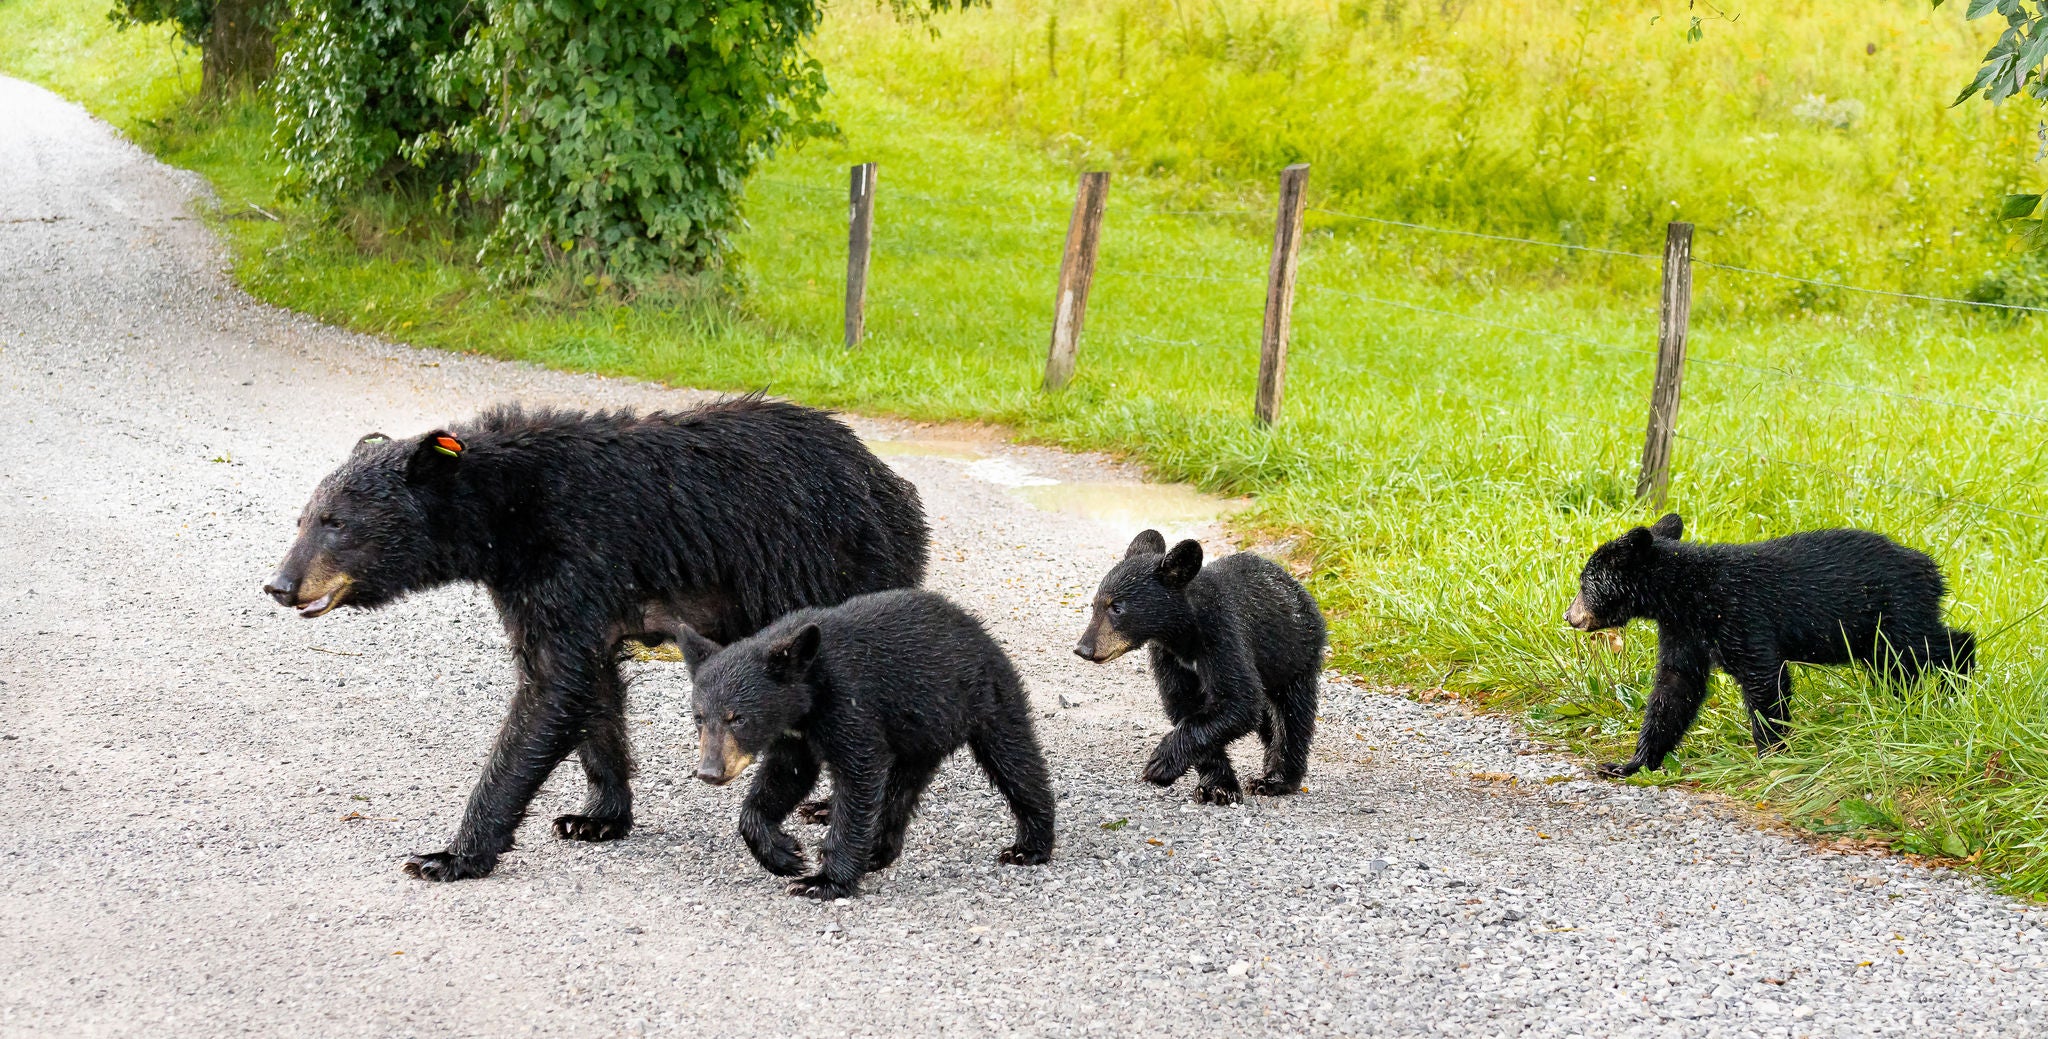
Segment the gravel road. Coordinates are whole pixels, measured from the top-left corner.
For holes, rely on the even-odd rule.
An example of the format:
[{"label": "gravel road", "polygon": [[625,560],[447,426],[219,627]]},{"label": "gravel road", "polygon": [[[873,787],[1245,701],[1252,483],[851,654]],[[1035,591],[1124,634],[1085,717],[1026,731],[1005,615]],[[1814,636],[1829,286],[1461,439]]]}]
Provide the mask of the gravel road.
[{"label": "gravel road", "polygon": [[1011,823],[968,762],[955,760],[930,795],[901,862],[845,904],[787,898],[732,835],[740,791],[696,784],[680,665],[634,665],[640,830],[611,846],[555,841],[545,820],[576,805],[582,779],[569,767],[542,792],[517,848],[487,881],[431,886],[401,875],[399,859],[446,842],[512,682],[502,634],[483,594],[451,588],[381,611],[302,621],[258,594],[309,489],[364,431],[413,432],[500,400],[673,408],[699,395],[381,343],[258,304],[233,289],[195,207],[202,190],[45,91],[0,78],[0,979],[0,1035],[806,1035],[2020,1035],[2048,1031],[2043,918],[1963,877],[1878,858],[1818,854],[1705,798],[1586,780],[1579,764],[1532,751],[1511,725],[1331,681],[1307,795],[1213,810],[1134,781],[1162,721],[1139,655],[1099,668],[1070,656],[1093,585],[1145,518],[1199,533],[1205,508],[1184,493],[1132,491],[1112,464],[889,423],[856,423],[923,491],[937,537],[931,583],[987,619],[1026,675],[1056,780],[1061,824],[1055,863],[1035,870],[995,865]]}]

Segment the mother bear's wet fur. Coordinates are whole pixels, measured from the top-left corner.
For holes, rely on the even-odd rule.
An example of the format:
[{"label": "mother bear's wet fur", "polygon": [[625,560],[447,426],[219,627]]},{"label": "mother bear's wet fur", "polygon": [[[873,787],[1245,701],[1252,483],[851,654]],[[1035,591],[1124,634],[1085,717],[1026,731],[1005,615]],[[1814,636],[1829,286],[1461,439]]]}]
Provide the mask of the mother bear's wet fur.
[{"label": "mother bear's wet fur", "polygon": [[681,623],[720,641],[744,638],[790,610],[922,582],[929,536],[916,489],[873,455],[847,427],[825,412],[746,395],[675,413],[587,412],[500,407],[464,424],[402,440],[371,433],[318,487],[299,519],[299,535],[265,592],[310,618],[341,606],[375,608],[414,591],[458,581],[478,582],[491,591],[518,665],[519,684],[489,760],[447,849],[408,858],[405,870],[428,881],[486,876],[507,849],[539,785],[570,752],[578,754],[590,785],[583,809],[554,821],[559,837],[605,841],[626,835],[632,824],[629,751],[617,651],[622,638],[656,639]]}]

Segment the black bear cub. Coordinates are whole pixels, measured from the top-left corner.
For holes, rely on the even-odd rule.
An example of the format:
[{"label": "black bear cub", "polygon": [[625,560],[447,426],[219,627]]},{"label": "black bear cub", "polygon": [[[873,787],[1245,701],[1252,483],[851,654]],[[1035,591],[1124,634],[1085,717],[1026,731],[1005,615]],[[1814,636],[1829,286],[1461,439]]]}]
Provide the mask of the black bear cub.
[{"label": "black bear cub", "polygon": [[1582,571],[1579,592],[1566,613],[1567,624],[1586,632],[1618,627],[1637,617],[1655,621],[1659,629],[1658,671],[1634,756],[1626,762],[1600,765],[1599,772],[1616,777],[1659,767],[1693,723],[1705,697],[1710,667],[1720,666],[1738,682],[1750,717],[1754,742],[1759,754],[1782,746],[1789,726],[1789,664],[1870,664],[1893,683],[1909,684],[1930,667],[1967,675],[1974,663],[1975,637],[1941,623],[1944,580],[1932,558],[1873,532],[1851,529],[1811,531],[1745,545],[1685,543],[1681,516],[1669,513],[1650,528],[1638,527],[1596,549]]},{"label": "black bear cub", "polygon": [[1319,677],[1325,644],[1325,625],[1315,599],[1283,567],[1256,555],[1242,552],[1204,567],[1201,545],[1189,539],[1168,550],[1160,532],[1146,529],[1133,540],[1125,556],[1101,582],[1093,602],[1091,618],[1074,651],[1085,659],[1103,663],[1149,644],[1151,668],[1173,731],[1159,744],[1141,775],[1145,781],[1168,787],[1192,767],[1199,777],[1195,800],[1213,804],[1239,803],[1244,795],[1226,752],[1230,743],[1256,730],[1265,746],[1264,773],[1248,785],[1252,794],[1275,796],[1297,791],[1305,777],[1316,718]]},{"label": "black bear cub", "polygon": [[1004,864],[1035,865],[1050,861],[1055,803],[1021,683],[1008,657],[974,618],[935,592],[908,589],[858,596],[834,608],[799,610],[725,649],[686,627],[675,631],[693,677],[695,718],[700,738],[699,778],[714,785],[726,785],[758,758],[761,763],[741,810],[738,830],[757,861],[774,874],[797,877],[807,867],[803,852],[781,823],[813,789],[822,763],[831,773],[830,823],[819,871],[791,882],[789,893],[823,899],[852,896],[864,874],[894,863],[920,796],[942,762],[964,743],[1016,816],[1017,838],[999,857]]}]

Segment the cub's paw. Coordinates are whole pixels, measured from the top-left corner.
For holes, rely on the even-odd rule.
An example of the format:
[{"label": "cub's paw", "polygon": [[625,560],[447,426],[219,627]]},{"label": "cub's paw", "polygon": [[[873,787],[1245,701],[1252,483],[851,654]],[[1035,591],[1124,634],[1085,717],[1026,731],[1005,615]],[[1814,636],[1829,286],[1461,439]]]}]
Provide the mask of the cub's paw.
[{"label": "cub's paw", "polygon": [[1243,799],[1243,792],[1236,784],[1205,784],[1197,787],[1194,793],[1193,800],[1198,803],[1225,806],[1241,803]]},{"label": "cub's paw", "polygon": [[1625,778],[1634,774],[1642,768],[1641,764],[1631,760],[1626,762],[1612,763],[1604,763],[1596,765],[1595,770],[1596,774],[1608,778]]},{"label": "cub's paw", "polygon": [[1246,788],[1248,793],[1259,796],[1272,797],[1289,795],[1299,791],[1299,786],[1286,783],[1276,777],[1261,777],[1250,782]]},{"label": "cub's paw", "polygon": [[878,841],[869,855],[868,872],[876,872],[892,866],[899,859],[902,849],[902,843],[900,839],[894,842]]},{"label": "cub's paw", "polygon": [[1040,865],[1048,863],[1051,858],[1051,848],[1035,849],[1026,848],[1020,845],[1013,845],[1004,849],[999,855],[999,862],[1006,865]]},{"label": "cub's paw", "polygon": [[821,900],[829,900],[854,897],[857,889],[852,885],[843,885],[836,883],[821,875],[812,875],[790,882],[785,890],[791,895]]},{"label": "cub's paw", "polygon": [[402,863],[402,870],[412,877],[432,882],[444,882],[485,877],[492,872],[498,858],[494,855],[460,855],[444,851],[411,856]]},{"label": "cub's paw", "polygon": [[766,869],[777,876],[796,876],[802,874],[808,866],[800,846],[794,837],[779,829],[767,834],[746,834],[746,842],[755,858]]},{"label": "cub's paw", "polygon": [[1170,786],[1186,773],[1189,767],[1188,763],[1172,754],[1162,745],[1151,757],[1140,777],[1145,782],[1164,787]]},{"label": "cub's paw", "polygon": [[614,840],[627,836],[633,824],[630,818],[602,818],[577,814],[568,814],[556,817],[553,823],[556,835],[563,839],[591,842],[601,842]]},{"label": "cub's paw", "polygon": [[804,823],[814,825],[824,825],[830,822],[831,803],[829,798],[805,802],[799,805],[795,811],[797,818]]}]

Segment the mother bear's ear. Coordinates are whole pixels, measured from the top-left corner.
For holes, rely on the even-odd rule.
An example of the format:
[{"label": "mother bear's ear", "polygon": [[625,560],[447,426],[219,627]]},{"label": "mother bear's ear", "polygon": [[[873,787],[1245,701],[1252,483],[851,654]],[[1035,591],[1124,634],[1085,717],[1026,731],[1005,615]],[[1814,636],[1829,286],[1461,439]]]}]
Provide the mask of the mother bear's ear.
[{"label": "mother bear's ear", "polygon": [[453,472],[467,449],[466,444],[459,438],[445,430],[436,430],[422,436],[415,442],[413,451],[407,463],[407,478],[409,482],[418,483],[444,477]]},{"label": "mother bear's ear", "polygon": [[1653,536],[1659,539],[1676,541],[1682,539],[1684,528],[1683,521],[1678,513],[1669,513],[1656,522],[1650,529]]}]

